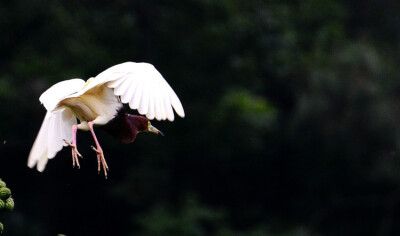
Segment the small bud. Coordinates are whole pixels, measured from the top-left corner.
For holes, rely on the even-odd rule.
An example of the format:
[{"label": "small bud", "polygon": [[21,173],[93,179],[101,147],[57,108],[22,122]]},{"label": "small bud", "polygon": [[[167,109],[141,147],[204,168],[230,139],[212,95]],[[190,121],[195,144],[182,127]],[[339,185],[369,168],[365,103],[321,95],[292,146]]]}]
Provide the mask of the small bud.
[{"label": "small bud", "polygon": [[11,196],[11,191],[10,189],[6,187],[2,187],[1,189],[0,187],[0,199],[1,199],[5,200]]},{"label": "small bud", "polygon": [[4,201],[0,199],[0,211],[1,213],[4,209],[5,211],[5,202]]},{"label": "small bud", "polygon": [[0,222],[0,233],[2,233],[4,228],[3,224]]},{"label": "small bud", "polygon": [[0,179],[0,188],[5,187],[6,187],[6,183]]},{"label": "small bud", "polygon": [[5,210],[7,211],[11,211],[13,210],[15,205],[14,202],[13,198],[11,197],[9,198],[5,201]]}]

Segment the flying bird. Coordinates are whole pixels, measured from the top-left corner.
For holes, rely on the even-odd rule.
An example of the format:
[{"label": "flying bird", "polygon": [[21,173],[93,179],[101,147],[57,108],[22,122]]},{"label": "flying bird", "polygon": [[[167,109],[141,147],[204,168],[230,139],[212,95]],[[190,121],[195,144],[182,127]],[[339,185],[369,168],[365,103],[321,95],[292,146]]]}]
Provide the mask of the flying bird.
[{"label": "flying bird", "polygon": [[[78,157],[82,157],[77,148],[76,138],[78,129],[91,132],[96,146],[91,146],[97,155],[98,173],[103,169],[106,178],[109,169],[102,149],[95,134],[94,127],[101,127],[115,138],[124,143],[132,143],[139,132],[151,132],[163,135],[161,131],[150,124],[151,119],[174,121],[174,110],[181,118],[185,116],[184,110],[180,101],[176,94],[167,82],[154,66],[148,63],[125,62],[111,67],[96,76],[85,81],[81,79],[72,79],[60,82],[52,86],[41,95],[39,100],[47,110],[44,120],[29,155],[28,165],[31,169],[36,165],[38,171],[43,172],[49,159],[52,159],[65,146],[71,147],[73,167],[80,167]],[[123,104],[129,104],[130,109],[136,109],[140,115],[130,115],[125,110]],[[80,121],[78,125],[77,119]]]}]

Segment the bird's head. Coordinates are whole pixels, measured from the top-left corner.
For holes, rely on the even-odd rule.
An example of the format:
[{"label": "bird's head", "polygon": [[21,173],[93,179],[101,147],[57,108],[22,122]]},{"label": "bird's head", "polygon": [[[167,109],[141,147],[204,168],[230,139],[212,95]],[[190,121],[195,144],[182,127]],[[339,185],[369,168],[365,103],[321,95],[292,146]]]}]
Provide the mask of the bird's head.
[{"label": "bird's head", "polygon": [[151,125],[151,123],[148,118],[147,118],[143,116],[130,116],[132,117],[134,126],[136,126],[138,132],[150,132],[164,136],[164,134],[156,128],[155,127]]}]

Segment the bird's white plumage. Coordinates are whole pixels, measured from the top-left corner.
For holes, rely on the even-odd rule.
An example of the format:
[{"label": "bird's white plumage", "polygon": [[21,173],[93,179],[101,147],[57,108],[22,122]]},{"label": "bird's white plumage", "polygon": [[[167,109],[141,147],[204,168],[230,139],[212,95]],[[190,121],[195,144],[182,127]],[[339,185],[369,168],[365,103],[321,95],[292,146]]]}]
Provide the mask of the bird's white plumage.
[{"label": "bird's white plumage", "polygon": [[39,100],[49,112],[55,109],[60,101],[66,97],[75,94],[80,90],[81,90],[85,83],[85,81],[81,79],[69,79],[55,84],[43,93],[39,98]]},{"label": "bird's white plumage", "polygon": [[72,135],[72,125],[76,124],[77,116],[81,122],[78,126],[79,129],[88,130],[87,122],[92,121],[97,125],[101,125],[105,124],[114,117],[119,107],[123,106],[116,97],[119,96],[122,103],[128,104],[132,109],[136,109],[141,115],[146,115],[147,119],[167,120],[174,121],[174,109],[179,116],[184,117],[185,115],[181,102],[173,90],[154,66],[148,63],[142,63],[126,62],[111,67],[86,82],[80,79],[72,79],[60,82],[52,86],[41,95],[39,99],[48,111],[30,153],[28,161],[28,166],[32,168],[36,165],[39,171],[43,171],[48,159],[53,158],[57,152],[61,150],[64,144],[63,139],[69,140]]},{"label": "bird's white plumage", "polygon": [[114,94],[117,96],[121,96],[121,101],[128,104],[133,109],[137,109],[141,115],[145,115],[150,119],[164,120],[167,119],[173,122],[174,116],[171,106],[173,107],[179,116],[184,117],[185,115],[181,102],[173,90],[159,72],[155,68],[154,66],[148,63],[144,63],[126,62],[109,68],[86,83],[85,87],[80,91],[78,92],[77,96],[81,95],[98,86],[104,85],[114,89]]},{"label": "bird's white plumage", "polygon": [[63,81],[56,84],[51,87],[42,94],[39,99],[48,111],[47,112],[37,137],[30,152],[28,160],[28,166],[32,168],[36,165],[39,171],[43,171],[48,160],[54,157],[58,151],[60,151],[64,145],[63,139],[69,140],[72,134],[72,125],[77,123],[75,115],[68,109],[62,109],[54,111],[59,103],[63,98],[79,91],[85,83],[85,81],[81,79],[71,79],[69,80]]},{"label": "bird's white plumage", "polygon": [[72,125],[77,124],[76,118],[73,114],[70,109],[63,109],[55,113],[49,111],[47,112],[37,137],[30,152],[28,160],[28,165],[31,169],[37,164],[37,170],[42,172],[46,165],[48,160],[54,157],[58,151],[60,151],[64,145],[63,139],[69,140],[72,135]]}]

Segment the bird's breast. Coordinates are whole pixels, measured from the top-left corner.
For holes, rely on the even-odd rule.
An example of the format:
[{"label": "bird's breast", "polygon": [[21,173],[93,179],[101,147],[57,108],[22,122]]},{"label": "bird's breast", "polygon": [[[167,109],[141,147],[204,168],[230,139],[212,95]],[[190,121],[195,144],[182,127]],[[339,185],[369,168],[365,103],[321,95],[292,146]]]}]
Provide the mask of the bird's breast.
[{"label": "bird's breast", "polygon": [[58,104],[69,108],[81,122],[84,121],[88,122],[94,120],[96,125],[103,125],[112,119],[113,119],[117,112],[122,106],[117,97],[113,93],[112,89],[108,88],[104,88],[96,91],[92,91],[91,93],[86,93],[77,97],[71,97],[63,100]]}]

